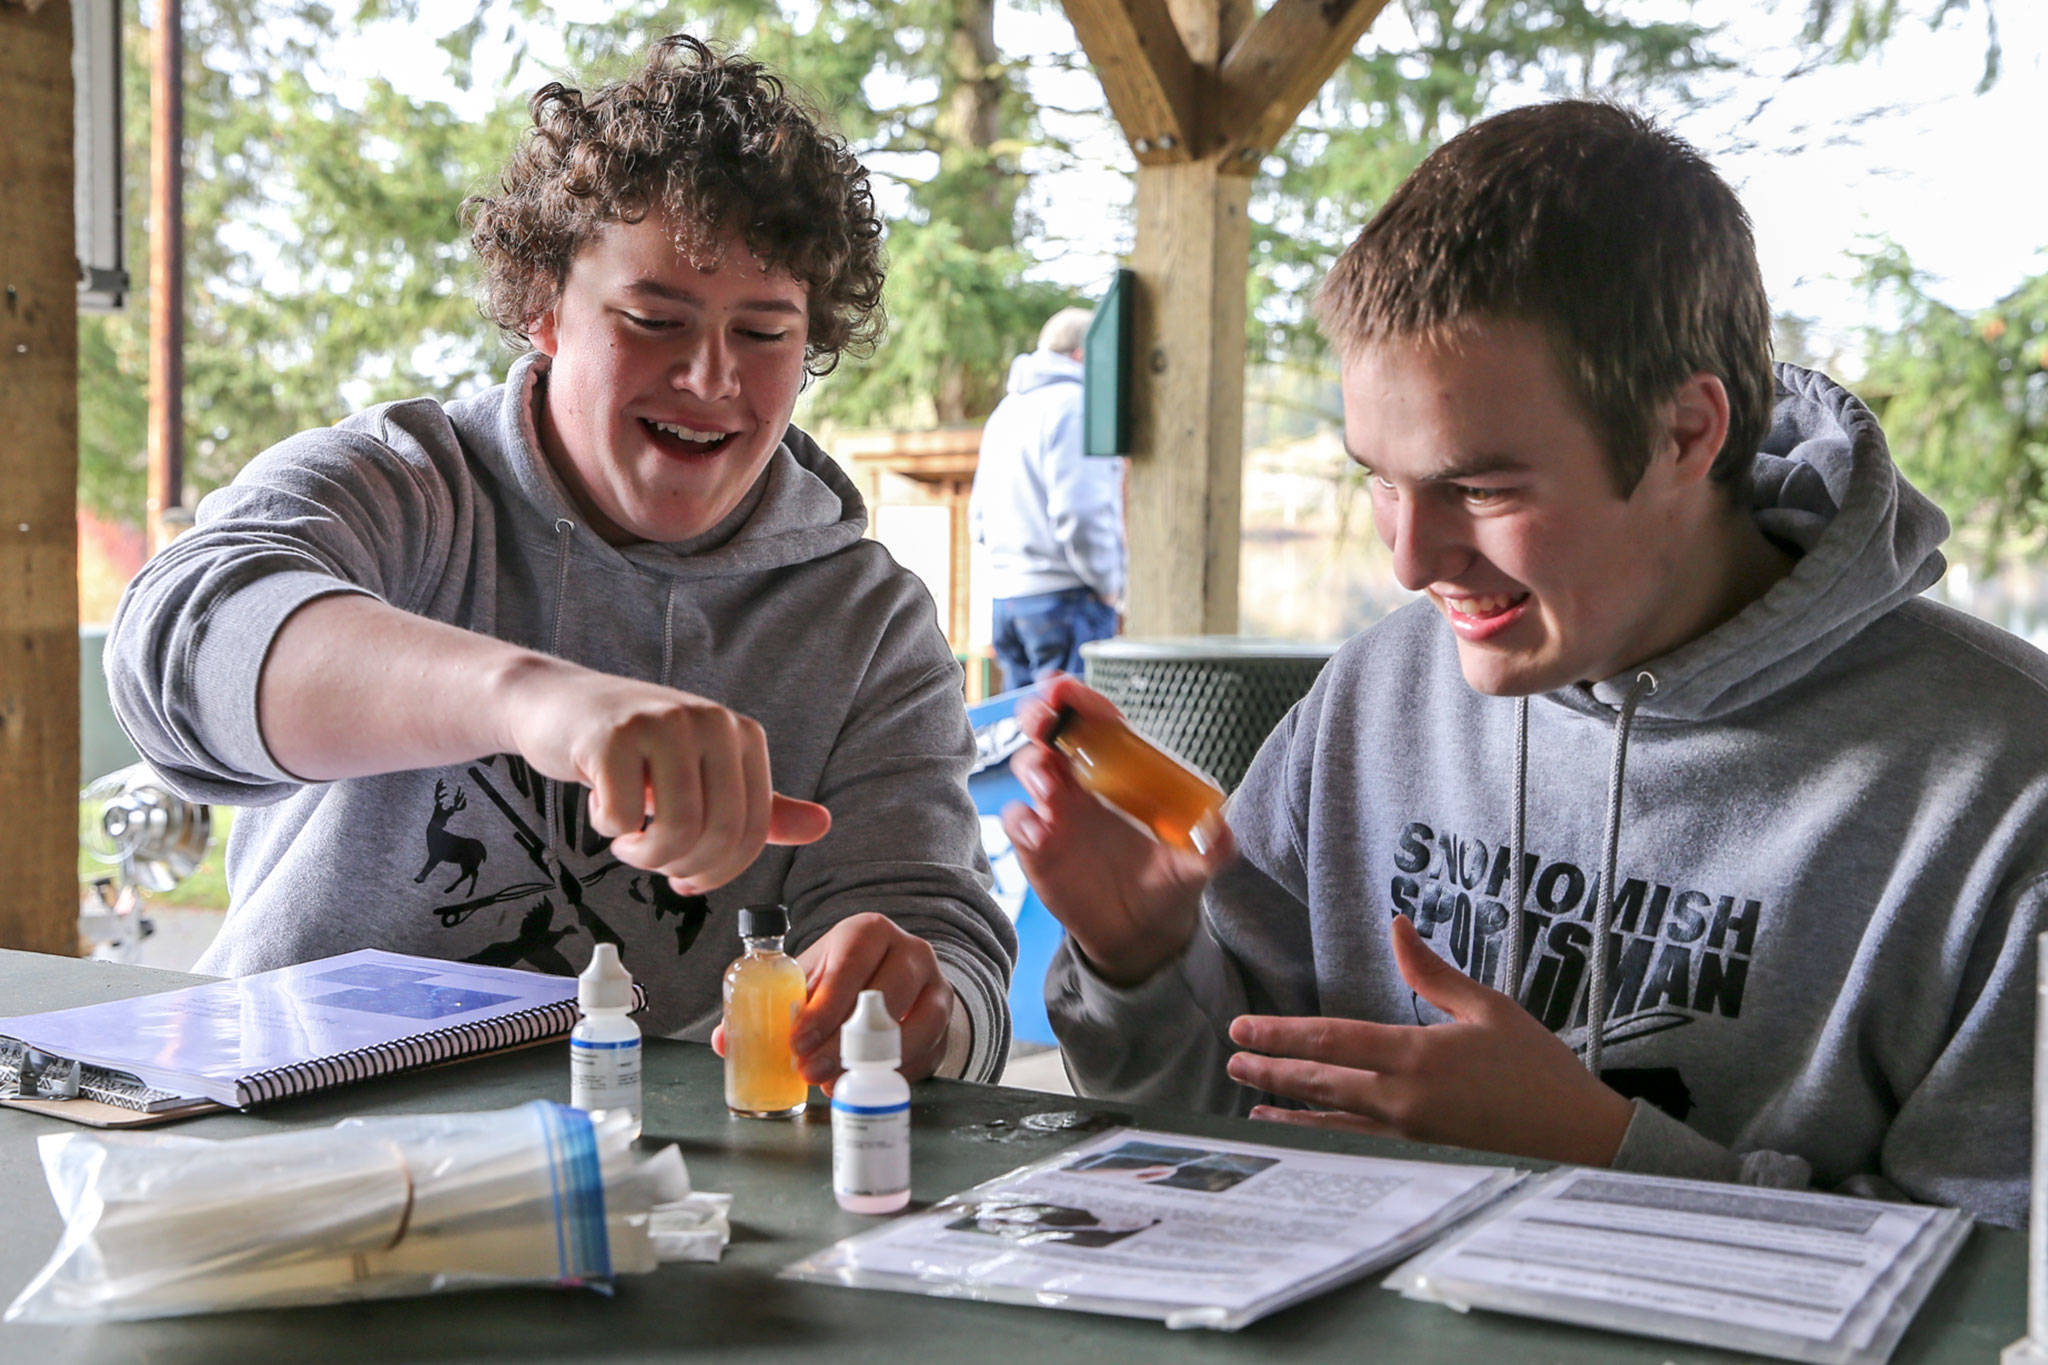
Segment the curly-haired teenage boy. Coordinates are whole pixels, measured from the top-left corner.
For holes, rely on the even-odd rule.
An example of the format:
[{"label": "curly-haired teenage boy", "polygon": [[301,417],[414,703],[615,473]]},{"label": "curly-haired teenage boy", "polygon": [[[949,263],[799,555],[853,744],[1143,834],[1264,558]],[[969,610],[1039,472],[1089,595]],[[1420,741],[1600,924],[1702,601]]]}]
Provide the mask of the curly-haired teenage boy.
[{"label": "curly-haired teenage boy", "polygon": [[[2035,937],[2048,899],[2048,660],[2022,642],[1918,595],[1941,574],[1945,520],[1896,470],[1869,409],[1820,374],[1768,361],[1770,319],[1745,214],[1693,149],[1620,109],[1566,101],[1481,122],[1434,153],[1366,226],[1321,289],[1318,314],[1339,355],[1349,452],[1370,474],[1376,525],[1416,602],[1347,644],[1264,747],[1228,808],[1240,858],[1177,856],[1105,814],[1048,748],[1014,760],[1038,805],[1007,816],[1036,887],[1073,934],[1046,988],[1070,1066],[1085,1090],[1641,1171],[1832,1187],[1955,1204],[1996,1223],[2026,1219]],[[1068,680],[1053,700],[1107,705]]]},{"label": "curly-haired teenage boy", "polygon": [[464,206],[487,276],[487,312],[529,350],[500,386],[469,400],[388,403],[266,450],[198,509],[197,526],[149,564],[122,600],[108,654],[115,708],[144,756],[189,796],[242,805],[228,859],[233,908],[200,969],[239,974],[365,946],[573,973],[607,939],[648,992],[651,1031],[711,1038],[741,905],[784,901],[812,992],[796,1030],[804,1071],[819,1082],[836,1073],[837,1030],[861,988],[880,988],[903,1025],[906,1071],[992,1078],[1007,1051],[1006,985],[1015,935],[985,889],[977,818],[963,781],[974,752],[954,662],[922,585],[869,539],[857,491],[789,417],[804,382],[880,329],[881,229],[859,162],[761,65],[680,36],[657,43],[640,73],[588,93],[550,84],[497,190]]}]

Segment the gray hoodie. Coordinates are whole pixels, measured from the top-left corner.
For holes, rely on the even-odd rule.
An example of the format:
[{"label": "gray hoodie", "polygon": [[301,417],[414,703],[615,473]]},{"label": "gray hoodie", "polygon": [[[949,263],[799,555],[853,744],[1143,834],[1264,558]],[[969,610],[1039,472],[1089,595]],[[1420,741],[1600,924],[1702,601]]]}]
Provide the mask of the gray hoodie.
[{"label": "gray hoodie", "polygon": [[[1409,606],[1348,643],[1267,742],[1228,808],[1244,858],[1211,886],[1204,925],[1182,961],[1131,990],[1113,989],[1064,947],[1047,981],[1048,1006],[1083,1092],[1241,1112],[1259,1099],[1226,1077],[1228,1021],[1246,1011],[1428,1024],[1444,1018],[1403,983],[1387,947],[1390,916],[1408,914],[1434,949],[1475,978],[1505,990],[1511,943],[1521,950],[1512,990],[1532,1013],[1584,1050],[1593,944],[1605,938],[1601,1076],[1637,1103],[1616,1166],[1655,1173],[1834,1187],[1957,1205],[1993,1222],[2020,1225],[2027,1218],[2035,938],[2048,900],[2048,659],[2025,643],[1918,595],[1941,574],[1945,518],[1897,473],[1870,411],[1823,376],[1781,365],[1775,424],[1755,467],[1758,523],[1801,557],[1792,572],[1733,620],[1646,665],[1655,693],[1624,677],[1517,701],[1480,695],[1463,682],[1451,633],[1428,603]],[[1613,857],[1615,890],[1602,937],[1602,866]],[[1528,893],[1519,934],[1513,932],[1517,861]],[[1516,804],[1527,798],[1523,859],[1514,857]],[[1620,791],[1608,784],[1618,745],[1627,751]],[[1517,759],[1518,713],[1526,717],[1526,763]]]},{"label": "gray hoodie", "polygon": [[[187,797],[241,805],[227,858],[232,910],[200,970],[236,975],[366,946],[575,973],[606,938],[649,994],[648,1031],[706,1040],[719,1017],[721,973],[739,951],[735,916],[742,905],[781,901],[791,908],[793,953],[847,916],[875,909],[931,942],[973,1025],[969,1078],[996,1076],[1009,1046],[1006,989],[1015,933],[990,897],[977,817],[964,781],[975,752],[954,661],[925,588],[863,533],[866,510],[849,480],[807,436],[791,427],[752,494],[719,526],[687,544],[610,546],[584,524],[540,452],[532,414],[545,358],[525,356],[501,386],[448,406],[426,399],[384,405],[276,445],[198,507],[197,526],[148,563],[122,599],[105,656],[114,708],[141,753]],[[679,897],[658,877],[620,863],[587,821],[586,789],[540,777],[514,756],[305,786],[269,755],[257,725],[256,680],[276,630],[305,601],[340,591],[367,593],[403,609],[624,676],[657,681],[722,702],[764,725],[777,790],[830,808],[832,832],[807,848],[769,847],[738,880],[703,897]]]},{"label": "gray hoodie", "polygon": [[1126,577],[1122,501],[1122,460],[1083,455],[1083,369],[1072,357],[1052,352],[1032,352],[1014,358],[1005,395],[984,426],[970,506],[971,533],[989,552],[989,590],[995,598],[1012,598],[1085,587],[1112,606],[1122,600]]}]

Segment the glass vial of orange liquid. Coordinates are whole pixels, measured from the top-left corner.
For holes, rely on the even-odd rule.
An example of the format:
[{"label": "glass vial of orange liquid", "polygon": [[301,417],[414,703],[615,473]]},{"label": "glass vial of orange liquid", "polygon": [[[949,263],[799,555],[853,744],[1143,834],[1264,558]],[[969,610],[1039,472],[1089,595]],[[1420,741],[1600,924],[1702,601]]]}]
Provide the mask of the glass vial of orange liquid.
[{"label": "glass vial of orange liquid", "polygon": [[803,1114],[809,1087],[798,1071],[791,1043],[793,1023],[807,996],[802,967],[781,950],[789,927],[786,908],[775,905],[743,908],[739,913],[739,932],[744,944],[744,954],[729,967],[723,980],[726,1100],[732,1115],[753,1118],[788,1118]]},{"label": "glass vial of orange liquid", "polygon": [[1141,737],[1122,720],[1088,715],[1068,705],[1057,710],[1047,741],[1070,759],[1076,776],[1084,787],[1140,824],[1168,846],[1202,853],[1213,847],[1222,829],[1225,794],[1215,783]]}]

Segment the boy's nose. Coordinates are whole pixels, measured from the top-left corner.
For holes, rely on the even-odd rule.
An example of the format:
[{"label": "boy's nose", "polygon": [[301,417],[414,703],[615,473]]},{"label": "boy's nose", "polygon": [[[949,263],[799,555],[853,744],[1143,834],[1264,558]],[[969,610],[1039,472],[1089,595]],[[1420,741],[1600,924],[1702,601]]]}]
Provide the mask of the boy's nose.
[{"label": "boy's nose", "polygon": [[1469,566],[1474,554],[1453,525],[1424,506],[1425,498],[1410,496],[1402,498],[1377,521],[1391,553],[1396,580],[1408,591],[1421,591],[1432,584],[1453,580]]},{"label": "boy's nose", "polygon": [[673,388],[705,400],[722,400],[737,396],[739,389],[737,369],[730,349],[719,340],[708,340],[689,348],[677,358],[670,371],[670,381]]}]

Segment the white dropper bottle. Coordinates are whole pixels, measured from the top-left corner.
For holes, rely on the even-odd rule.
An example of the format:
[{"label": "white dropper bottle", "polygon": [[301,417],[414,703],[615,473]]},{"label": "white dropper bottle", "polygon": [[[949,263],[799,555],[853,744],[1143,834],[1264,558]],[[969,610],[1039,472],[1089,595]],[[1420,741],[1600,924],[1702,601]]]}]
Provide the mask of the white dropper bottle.
[{"label": "white dropper bottle", "polygon": [[621,1109],[631,1112],[637,1129],[642,1109],[641,1031],[628,1015],[633,1003],[633,985],[613,943],[599,942],[577,985],[580,1019],[571,1033],[571,1105],[587,1112]]},{"label": "white dropper bottle", "polygon": [[863,990],[840,1035],[841,1063],[846,1069],[834,1084],[831,1101],[834,1193],[840,1206],[855,1213],[878,1214],[903,1209],[910,1197],[909,1085],[896,1069],[900,1063],[900,1030],[878,990]]}]

